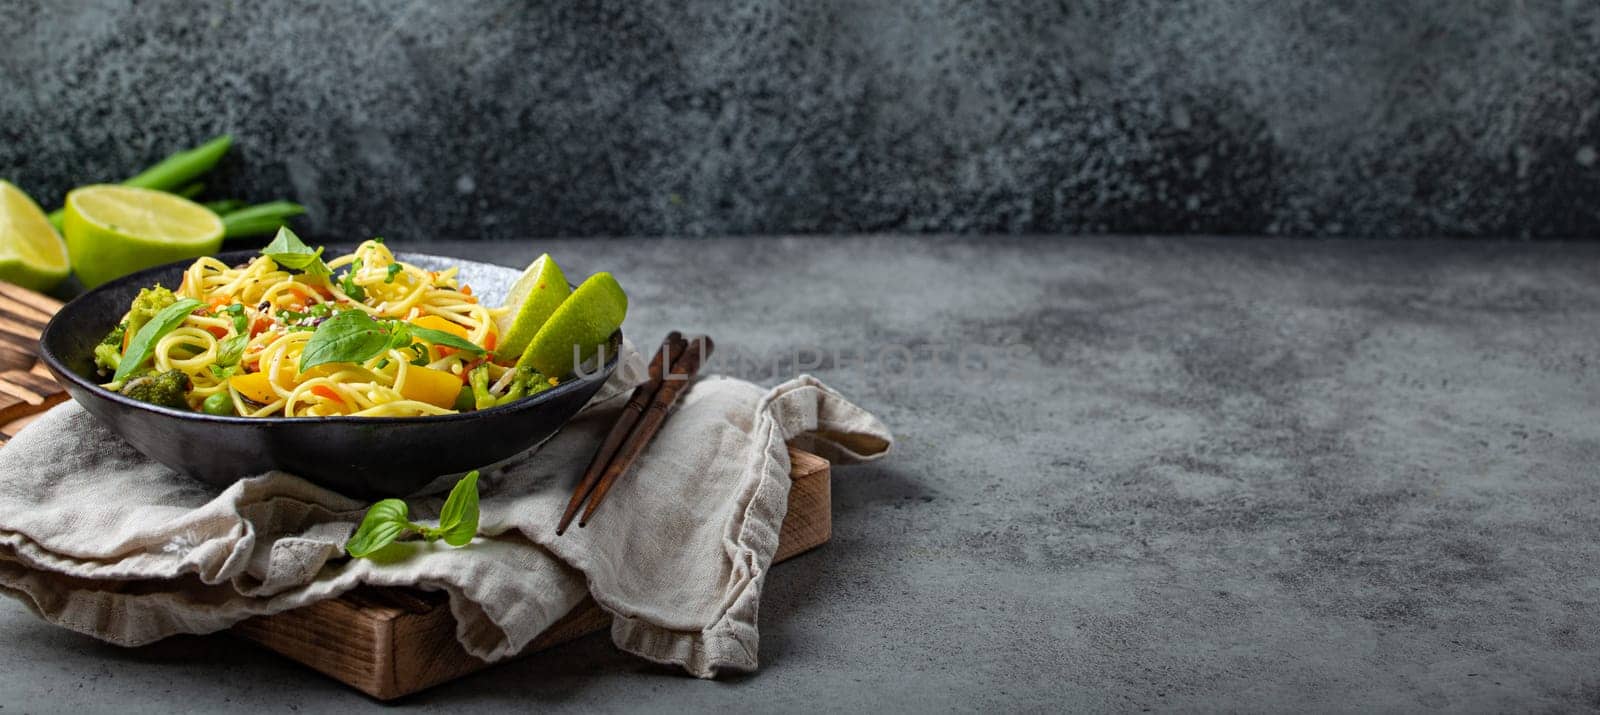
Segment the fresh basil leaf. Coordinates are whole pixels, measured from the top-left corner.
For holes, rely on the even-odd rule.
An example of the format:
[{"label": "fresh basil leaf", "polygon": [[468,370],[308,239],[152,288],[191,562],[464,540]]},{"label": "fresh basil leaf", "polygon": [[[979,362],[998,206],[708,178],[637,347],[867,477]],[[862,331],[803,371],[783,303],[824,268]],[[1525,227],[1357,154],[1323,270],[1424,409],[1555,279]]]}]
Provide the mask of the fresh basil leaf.
[{"label": "fresh basil leaf", "polygon": [[479,524],[479,496],[477,487],[478,471],[474,470],[465,475],[452,489],[441,511],[438,528],[441,536],[446,543],[458,547],[469,543],[476,534]]},{"label": "fresh basil leaf", "polygon": [[215,363],[223,367],[230,367],[238,364],[249,341],[249,336],[245,334],[238,334],[230,337],[222,341],[219,345],[217,357]]},{"label": "fresh basil leaf", "polygon": [[336,314],[319,325],[303,350],[299,365],[301,373],[320,364],[338,362],[360,363],[380,354],[388,347],[391,336],[385,326],[359,310],[348,310]]},{"label": "fresh basil leaf", "polygon": [[189,314],[204,304],[200,301],[192,299],[182,299],[162,309],[140,328],[131,340],[113,376],[113,381],[121,382],[137,373],[150,358],[155,346],[159,339],[180,325]]},{"label": "fresh basil leaf", "polygon": [[485,353],[484,349],[456,335],[448,332],[411,325],[408,328],[412,337],[439,346],[448,347],[476,354]]},{"label": "fresh basil leaf", "polygon": [[398,539],[408,531],[416,532],[429,541],[441,539],[451,546],[459,547],[469,544],[476,534],[480,521],[479,496],[477,485],[479,472],[474,470],[464,475],[452,489],[441,510],[438,527],[428,527],[410,522],[407,504],[399,499],[386,499],[378,502],[369,509],[356,531],[345,544],[346,553],[355,558],[363,558],[373,555]]},{"label": "fresh basil leaf", "polygon": [[346,552],[352,557],[359,558],[369,556],[393,542],[411,526],[408,520],[408,508],[405,502],[399,499],[385,499],[375,504],[369,509],[358,528],[345,545]]},{"label": "fresh basil leaf", "polygon": [[331,272],[321,258],[323,248],[312,249],[301,241],[295,233],[287,227],[280,227],[273,241],[261,250],[261,254],[269,257],[281,266],[293,270],[298,270],[312,276],[330,276]]},{"label": "fresh basil leaf", "polygon": [[398,263],[392,263],[387,267],[386,272],[385,283],[393,283],[397,274],[401,272],[403,269]]}]

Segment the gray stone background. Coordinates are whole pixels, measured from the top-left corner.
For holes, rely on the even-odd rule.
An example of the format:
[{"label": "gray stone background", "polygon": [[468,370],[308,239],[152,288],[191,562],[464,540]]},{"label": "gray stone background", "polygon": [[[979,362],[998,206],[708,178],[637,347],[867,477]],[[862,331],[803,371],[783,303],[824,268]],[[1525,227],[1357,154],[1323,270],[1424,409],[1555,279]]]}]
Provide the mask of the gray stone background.
[{"label": "gray stone background", "polygon": [[896,232],[1209,233],[1339,236],[1588,236],[1600,233],[1600,85],[1600,5],[1590,0],[1236,0],[1040,2],[912,1],[692,2],[237,2],[0,0],[0,173],[49,203],[77,184],[124,177],[166,153],[226,130],[240,139],[213,192],[260,200],[291,196],[312,208],[304,227],[325,236],[387,235],[410,240],[488,237]]}]

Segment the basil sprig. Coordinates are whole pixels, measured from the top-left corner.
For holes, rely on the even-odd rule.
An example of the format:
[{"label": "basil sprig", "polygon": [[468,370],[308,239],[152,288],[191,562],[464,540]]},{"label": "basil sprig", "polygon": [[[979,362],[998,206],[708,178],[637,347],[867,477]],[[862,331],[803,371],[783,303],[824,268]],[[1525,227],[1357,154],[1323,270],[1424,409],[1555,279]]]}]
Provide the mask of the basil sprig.
[{"label": "basil sprig", "polygon": [[337,362],[362,363],[390,349],[401,349],[410,346],[414,340],[420,340],[439,346],[445,346],[477,354],[485,353],[484,349],[454,334],[395,321],[379,321],[360,310],[346,310],[335,314],[320,324],[302,352],[299,367],[301,373],[320,364]]},{"label": "basil sprig", "polygon": [[219,379],[225,379],[237,373],[242,355],[248,344],[250,336],[244,333],[240,333],[224,340],[219,343],[217,356],[214,363],[208,367],[212,374]]},{"label": "basil sprig", "polygon": [[322,247],[313,249],[303,243],[293,231],[286,227],[280,227],[273,241],[261,250],[261,254],[267,256],[281,266],[293,270],[297,270],[314,277],[331,275],[331,271],[321,259]]},{"label": "basil sprig", "polygon": [[452,489],[441,511],[438,527],[430,527],[409,521],[407,504],[399,499],[386,499],[378,502],[369,509],[356,531],[345,544],[345,551],[354,558],[362,558],[372,555],[395,541],[408,532],[415,532],[428,541],[441,540],[452,546],[459,547],[468,544],[476,534],[479,524],[479,497],[477,488],[478,470],[473,470],[465,475]]},{"label": "basil sprig", "polygon": [[181,299],[156,313],[150,320],[141,327],[131,340],[113,376],[113,381],[118,382],[124,381],[138,372],[150,358],[156,343],[164,336],[180,325],[190,313],[204,304],[200,301],[192,299]]}]

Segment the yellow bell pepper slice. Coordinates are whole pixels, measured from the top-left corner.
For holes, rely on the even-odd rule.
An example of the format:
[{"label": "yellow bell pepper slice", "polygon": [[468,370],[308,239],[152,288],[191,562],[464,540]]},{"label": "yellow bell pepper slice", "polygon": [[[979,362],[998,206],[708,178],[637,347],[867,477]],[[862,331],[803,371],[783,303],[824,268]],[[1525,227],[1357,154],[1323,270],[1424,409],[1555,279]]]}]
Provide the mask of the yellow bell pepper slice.
[{"label": "yellow bell pepper slice", "polygon": [[276,401],[279,397],[270,382],[269,376],[263,372],[238,374],[229,378],[230,387],[248,399],[261,404],[269,404]]},{"label": "yellow bell pepper slice", "polygon": [[462,385],[461,378],[449,372],[420,366],[407,366],[405,379],[400,388],[400,392],[405,398],[431,404],[443,408],[452,408]]}]

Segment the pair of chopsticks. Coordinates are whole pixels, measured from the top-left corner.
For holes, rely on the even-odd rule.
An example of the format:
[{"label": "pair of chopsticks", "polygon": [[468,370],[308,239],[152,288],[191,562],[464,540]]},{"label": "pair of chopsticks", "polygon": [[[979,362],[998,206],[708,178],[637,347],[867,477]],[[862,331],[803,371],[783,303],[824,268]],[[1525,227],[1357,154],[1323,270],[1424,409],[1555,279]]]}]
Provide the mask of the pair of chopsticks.
[{"label": "pair of chopsticks", "polygon": [[635,390],[588,466],[558,524],[556,534],[563,534],[581,506],[588,502],[578,526],[585,527],[614,483],[623,476],[664,422],[669,409],[714,349],[712,338],[702,335],[686,339],[676,330],[667,336],[650,364],[649,379]]}]

